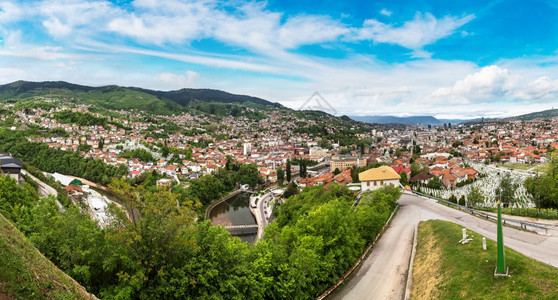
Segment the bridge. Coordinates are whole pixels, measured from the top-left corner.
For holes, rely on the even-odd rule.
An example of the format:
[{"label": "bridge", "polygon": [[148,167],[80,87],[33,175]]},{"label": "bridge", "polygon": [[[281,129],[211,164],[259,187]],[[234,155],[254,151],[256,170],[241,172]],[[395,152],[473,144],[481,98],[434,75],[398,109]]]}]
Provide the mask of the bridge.
[{"label": "bridge", "polygon": [[243,225],[233,225],[223,226],[232,234],[240,235],[245,234],[250,234],[255,233],[258,231],[258,227],[260,227],[256,224],[247,224]]}]

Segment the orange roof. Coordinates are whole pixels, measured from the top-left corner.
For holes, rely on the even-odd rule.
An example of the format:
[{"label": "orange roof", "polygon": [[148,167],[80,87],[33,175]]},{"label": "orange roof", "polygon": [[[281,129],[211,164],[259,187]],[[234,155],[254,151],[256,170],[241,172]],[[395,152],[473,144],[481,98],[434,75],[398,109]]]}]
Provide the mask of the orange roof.
[{"label": "orange roof", "polygon": [[362,181],[385,180],[391,180],[400,179],[400,175],[392,168],[388,166],[381,166],[381,167],[369,169],[369,170],[359,173],[359,180]]}]

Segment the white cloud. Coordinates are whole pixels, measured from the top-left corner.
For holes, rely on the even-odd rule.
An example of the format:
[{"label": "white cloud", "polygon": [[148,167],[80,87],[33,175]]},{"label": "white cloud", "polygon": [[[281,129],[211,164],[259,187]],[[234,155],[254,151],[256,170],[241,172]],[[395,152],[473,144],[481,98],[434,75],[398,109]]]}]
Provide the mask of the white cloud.
[{"label": "white cloud", "polygon": [[531,82],[523,88],[517,90],[514,94],[516,97],[527,100],[535,100],[547,97],[548,96],[552,96],[558,93],[558,80],[553,80],[547,76],[543,76]]},{"label": "white cloud", "polygon": [[385,16],[390,17],[392,15],[392,11],[390,11],[384,8],[384,9],[381,10],[380,13],[381,14]]},{"label": "white cloud", "polygon": [[296,17],[290,18],[278,29],[279,35],[279,45],[285,48],[293,49],[302,45],[315,44],[337,40],[335,39],[350,32],[345,26],[336,21],[335,21],[328,17],[320,16],[298,16]]},{"label": "white cloud", "polygon": [[[138,10],[130,13],[123,13],[109,22],[106,27],[110,31],[139,40],[157,44],[167,43],[179,44],[203,37],[209,29],[211,25],[212,9],[208,2],[200,1],[195,1],[186,3],[174,1],[134,1],[133,4]],[[220,15],[213,15],[217,19]]]},{"label": "white cloud", "polygon": [[194,86],[194,80],[200,76],[196,71],[187,70],[184,75],[166,72],[161,73],[156,76],[156,79],[168,84],[173,88],[177,88],[177,89]]},{"label": "white cloud", "polygon": [[77,30],[94,32],[103,27],[107,20],[121,13],[121,10],[107,1],[93,1],[71,0],[53,0],[49,1],[44,1],[39,4],[37,8],[32,8],[38,10],[38,14],[46,19],[42,23],[49,33],[51,35],[55,37],[65,37]]},{"label": "white cloud", "polygon": [[438,19],[428,12],[424,14],[417,12],[413,20],[405,22],[402,26],[394,27],[393,25],[384,23],[374,19],[369,19],[365,21],[362,28],[358,30],[355,39],[358,40],[371,40],[378,43],[386,43],[399,45],[406,48],[414,50],[419,50],[426,45],[432,44],[438,40],[454,34],[457,29],[474,19],[474,15],[469,15],[462,17],[448,16]]},{"label": "white cloud", "polygon": [[13,3],[11,2],[0,2],[0,25],[9,23],[20,20],[24,14],[23,10]]},{"label": "white cloud", "polygon": [[475,100],[488,101],[498,98],[509,93],[514,89],[516,84],[520,77],[510,75],[509,70],[495,65],[491,65],[483,68],[476,73],[467,75],[464,79],[458,81],[452,86],[439,88],[435,91],[426,97],[426,100],[432,101],[438,103],[444,102],[449,103],[470,103]]}]

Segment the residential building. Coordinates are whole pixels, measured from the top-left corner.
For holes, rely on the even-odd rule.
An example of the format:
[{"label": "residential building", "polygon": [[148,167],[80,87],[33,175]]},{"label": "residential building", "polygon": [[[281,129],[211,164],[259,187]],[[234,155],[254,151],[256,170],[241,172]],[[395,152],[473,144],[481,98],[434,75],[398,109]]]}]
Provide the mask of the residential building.
[{"label": "residential building", "polygon": [[381,166],[381,167],[369,169],[369,170],[359,173],[359,179],[361,182],[361,191],[375,190],[381,187],[389,185],[398,186],[399,184],[400,175],[392,168],[388,166]]}]

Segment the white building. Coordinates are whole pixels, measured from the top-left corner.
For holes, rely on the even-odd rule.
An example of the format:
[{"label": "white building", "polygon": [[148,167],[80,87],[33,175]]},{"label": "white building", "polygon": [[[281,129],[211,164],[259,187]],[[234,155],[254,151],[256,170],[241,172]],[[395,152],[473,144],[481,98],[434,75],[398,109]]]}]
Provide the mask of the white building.
[{"label": "white building", "polygon": [[243,155],[247,155],[251,153],[251,143],[244,143],[243,146]]}]

